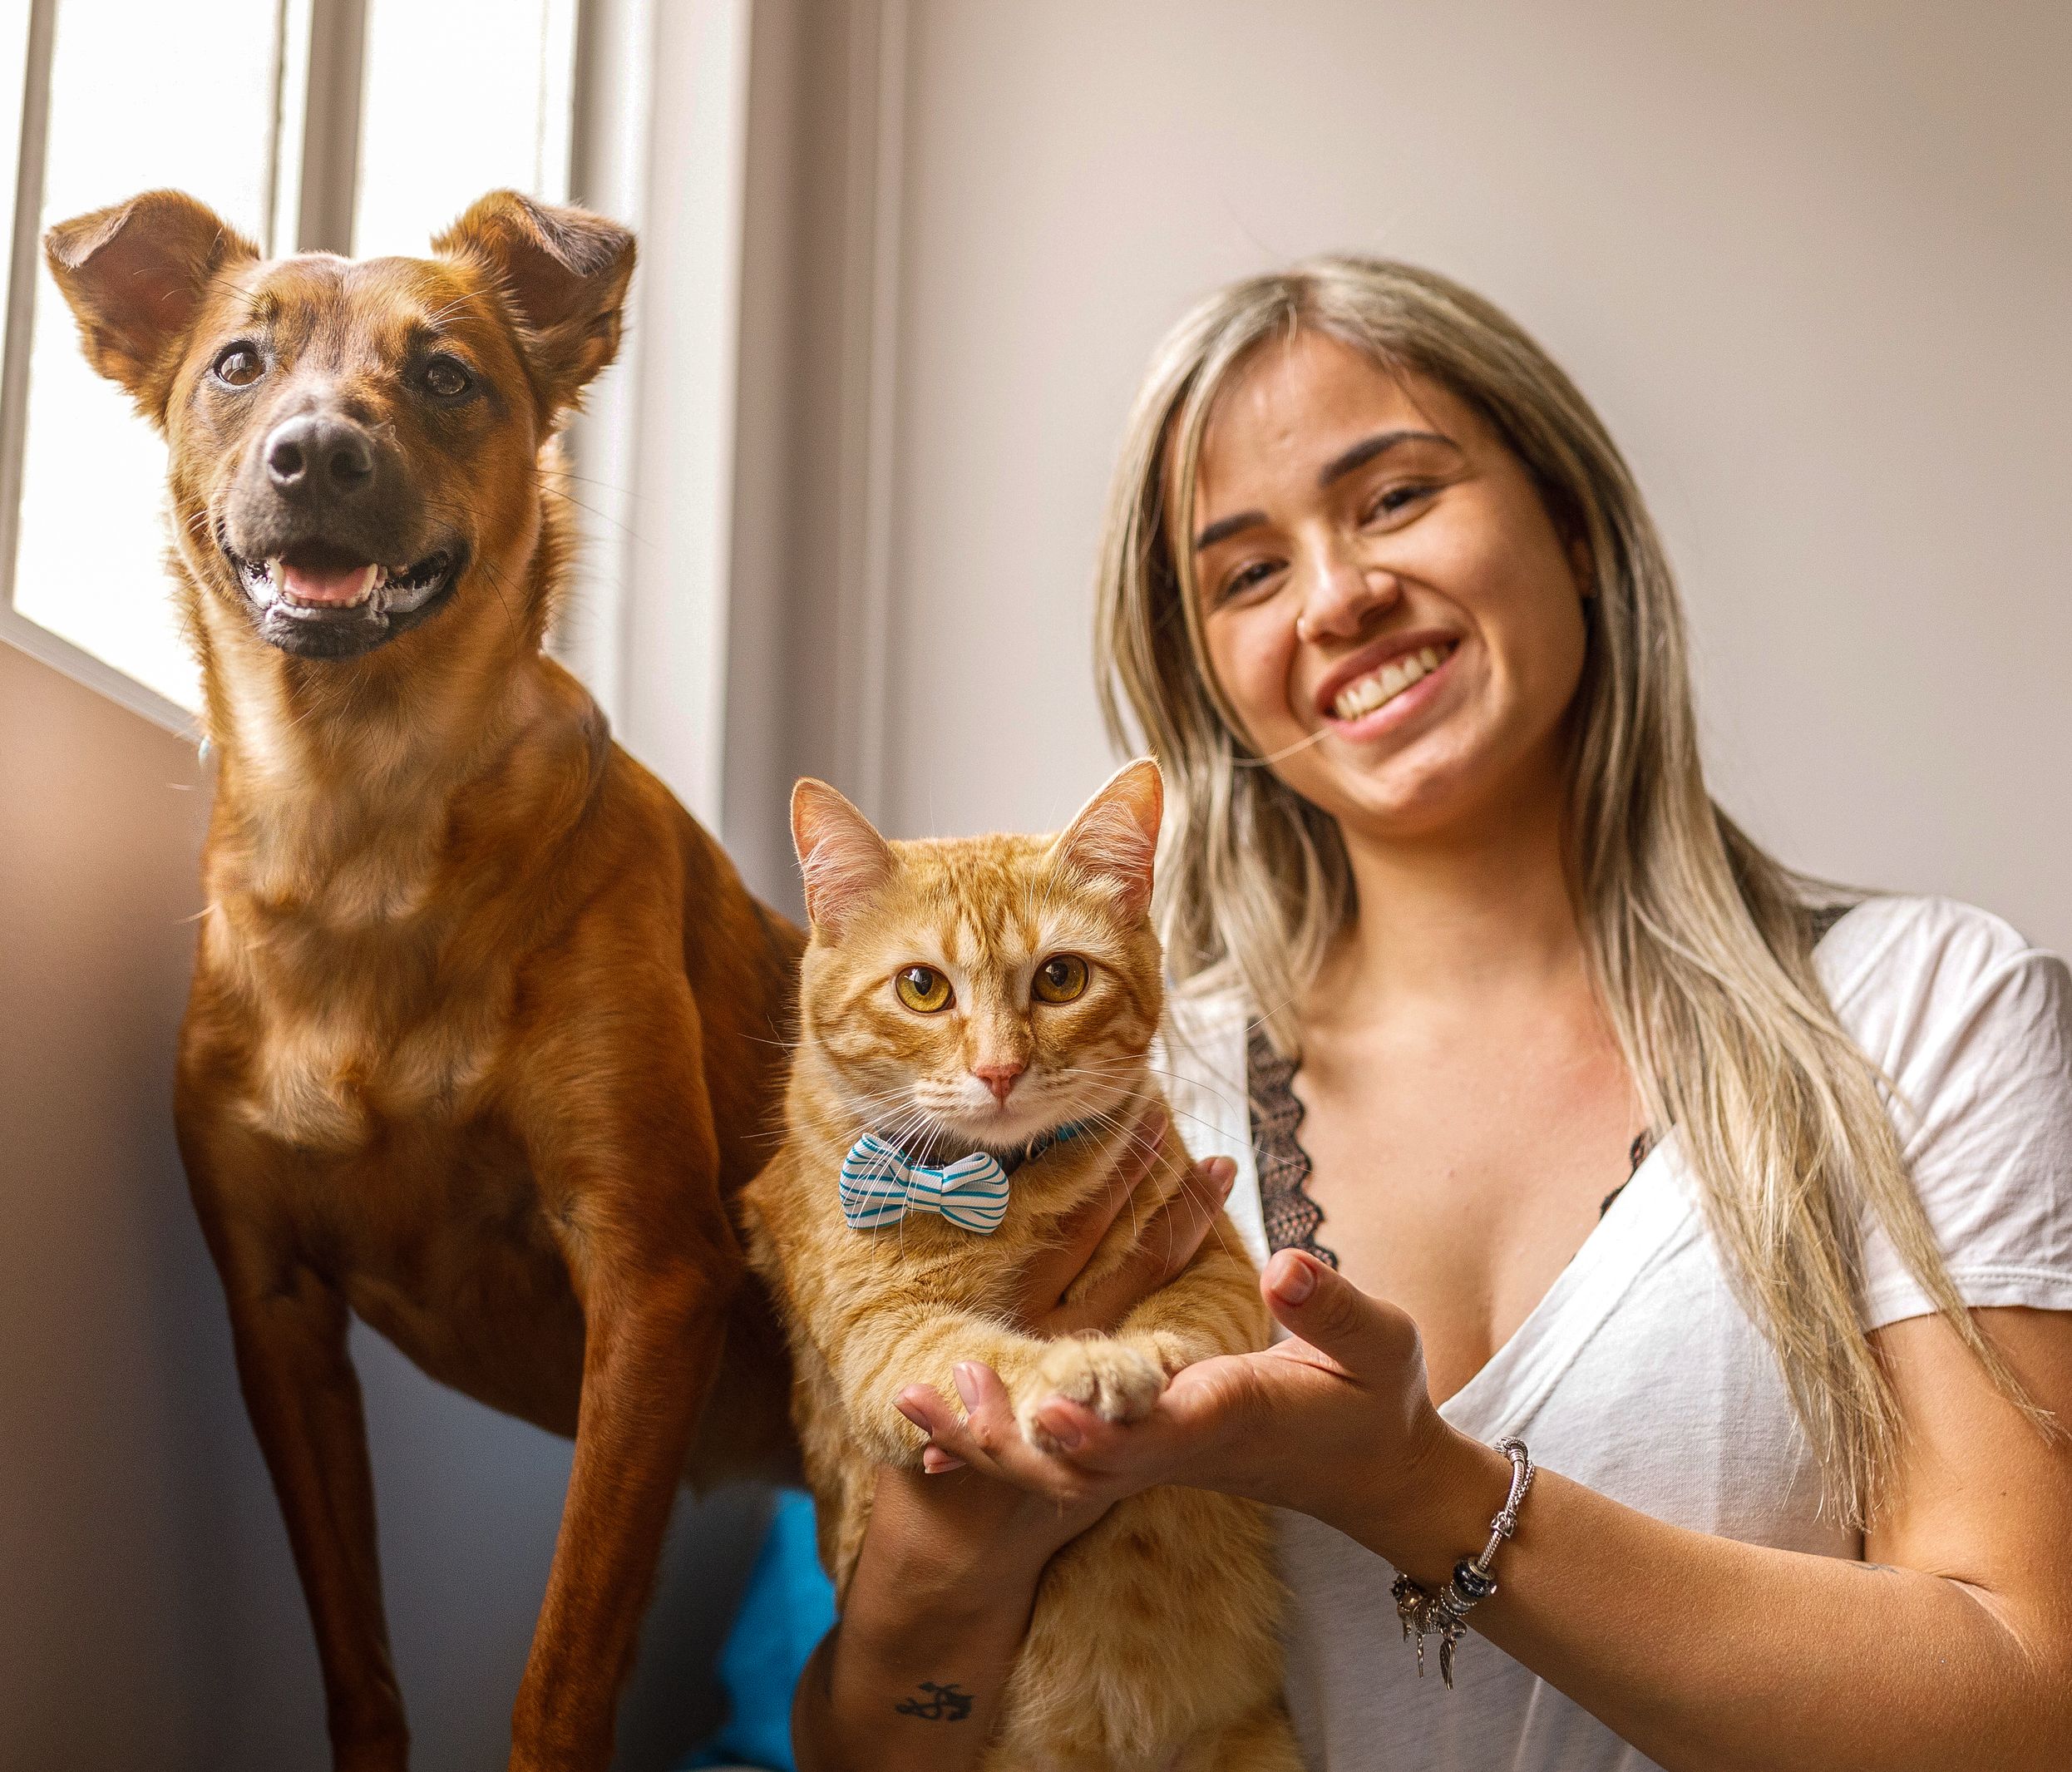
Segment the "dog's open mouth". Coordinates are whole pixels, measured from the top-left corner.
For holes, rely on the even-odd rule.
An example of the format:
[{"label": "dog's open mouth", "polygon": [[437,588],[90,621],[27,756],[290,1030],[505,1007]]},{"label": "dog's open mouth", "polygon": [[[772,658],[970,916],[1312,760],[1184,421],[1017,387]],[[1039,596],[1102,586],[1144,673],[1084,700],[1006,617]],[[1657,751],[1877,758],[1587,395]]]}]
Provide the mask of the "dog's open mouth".
[{"label": "dog's open mouth", "polygon": [[248,560],[220,535],[219,541],[248,599],[259,615],[262,637],[289,650],[310,655],[335,657],[363,652],[384,642],[429,614],[457,579],[464,559],[457,548],[441,549],[407,565],[392,566],[366,559],[330,542],[298,542],[274,557]]}]

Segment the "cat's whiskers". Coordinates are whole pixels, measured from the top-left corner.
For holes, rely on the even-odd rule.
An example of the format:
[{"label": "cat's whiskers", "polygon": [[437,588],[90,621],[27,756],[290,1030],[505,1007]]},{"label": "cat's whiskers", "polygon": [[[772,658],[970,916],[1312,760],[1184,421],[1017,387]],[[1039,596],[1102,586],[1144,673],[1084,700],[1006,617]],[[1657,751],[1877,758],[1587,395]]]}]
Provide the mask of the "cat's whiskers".
[{"label": "cat's whiskers", "polygon": [[[1211,1232],[1216,1236],[1219,1247],[1227,1251],[1228,1246],[1216,1222],[1221,1202],[1211,1200],[1206,1192],[1199,1192],[1194,1197],[1211,1209]],[[1178,1187],[1180,1192],[1195,1193],[1196,1166],[1190,1162],[1182,1171]],[[1132,1118],[1127,1123],[1126,1135],[1134,1138],[1145,1148],[1156,1148],[1156,1137],[1135,1133],[1137,1121]],[[1167,1102],[1167,1111],[1182,1118],[1194,1119],[1208,1129],[1214,1130],[1212,1124],[1199,1116],[1173,1108]],[[1098,1115],[1089,1114],[1088,1118],[1098,1122]],[[1115,1179],[1111,1172],[1112,1185]]]},{"label": "cat's whiskers", "polygon": [[[1207,1131],[1215,1132],[1220,1130],[1213,1123],[1201,1115],[1173,1107],[1168,1099],[1166,1104],[1169,1113],[1175,1118],[1189,1120]],[[1195,1079],[1182,1078],[1179,1073],[1157,1066],[1145,1064],[1141,1067],[1152,1074],[1192,1083]],[[1227,1104],[1230,1099],[1219,1092],[1211,1091]],[[1121,1064],[1117,1069],[1127,1069],[1136,1067]],[[1091,1074],[1093,1067],[1076,1068]]]}]

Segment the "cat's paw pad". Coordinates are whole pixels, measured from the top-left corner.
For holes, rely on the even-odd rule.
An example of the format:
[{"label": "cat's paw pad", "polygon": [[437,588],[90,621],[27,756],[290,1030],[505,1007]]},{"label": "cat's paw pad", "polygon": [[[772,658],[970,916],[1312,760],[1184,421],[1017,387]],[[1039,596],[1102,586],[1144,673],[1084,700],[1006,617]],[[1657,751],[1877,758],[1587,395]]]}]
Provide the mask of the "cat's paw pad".
[{"label": "cat's paw pad", "polygon": [[1029,1381],[1017,1407],[1017,1420],[1026,1439],[1042,1451],[1053,1452],[1061,1449],[1036,1419],[1036,1410],[1055,1394],[1090,1408],[1106,1420],[1124,1424],[1139,1419],[1149,1413],[1167,1385],[1166,1373],[1156,1361],[1124,1342],[1102,1340],[1060,1340],[1048,1350]]}]

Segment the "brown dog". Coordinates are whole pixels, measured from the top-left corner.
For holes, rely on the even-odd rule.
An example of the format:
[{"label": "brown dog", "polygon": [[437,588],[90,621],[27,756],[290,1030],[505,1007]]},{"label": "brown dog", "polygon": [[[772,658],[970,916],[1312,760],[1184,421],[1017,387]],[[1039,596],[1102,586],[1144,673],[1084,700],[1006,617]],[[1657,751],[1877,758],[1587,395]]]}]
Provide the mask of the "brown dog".
[{"label": "brown dog", "polygon": [[407,1762],[406,1724],[386,1641],[365,1432],[345,1331],[355,1311],[437,1379],[576,1442],[557,1551],[513,1720],[514,1768],[604,1769],[615,1708],[676,1488],[782,1457],[787,1383],[762,1296],[746,1283],[728,1202],[766,1154],[800,937],[751,897],[716,842],[613,743],[591,698],[540,649],[571,545],[552,452],[559,421],[616,350],[634,242],[604,220],[501,192],[476,204],[423,259],[262,259],[212,211],[178,192],[154,192],[51,230],[46,252],[95,368],[120,383],[168,440],[177,595],[205,672],[205,728],[220,757],[196,970],[183,1036],[175,1108],[192,1192],[228,1297],[243,1391],[278,1493],[316,1629],[337,1767],[392,1772]]}]

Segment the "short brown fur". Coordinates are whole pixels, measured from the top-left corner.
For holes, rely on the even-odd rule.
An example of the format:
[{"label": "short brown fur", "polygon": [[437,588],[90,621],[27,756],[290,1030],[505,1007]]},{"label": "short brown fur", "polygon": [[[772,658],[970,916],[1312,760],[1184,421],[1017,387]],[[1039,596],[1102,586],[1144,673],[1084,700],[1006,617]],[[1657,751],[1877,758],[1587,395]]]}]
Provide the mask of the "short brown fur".
[{"label": "short brown fur", "polygon": [[[1033,1411],[1059,1391],[1118,1419],[1137,1419],[1182,1365],[1265,1345],[1270,1330],[1253,1271],[1222,1216],[1181,1276],[1135,1309],[1113,1335],[1044,1341],[1006,1320],[1019,1269],[1104,1182],[1141,1112],[1162,1100],[1146,1057],[1162,1014],[1161,953],[1147,916],[1160,792],[1154,765],[1123,771],[1058,840],[1012,837],[887,844],[831,788],[802,782],[793,811],[814,929],[802,971],[800,1044],[787,1098],[785,1145],[745,1196],[750,1258],[780,1294],[795,1355],[795,1414],[819,1512],[822,1558],[845,1592],[868,1522],[876,1464],[919,1465],[924,1438],[894,1407],[900,1388],[927,1383],[950,1399],[956,1363],[982,1360],[1000,1374],[1028,1437],[1043,1443]],[[1051,1562],[983,1765],[986,1772],[1295,1772],[1300,1764],[1280,1697],[1278,1585],[1262,1511],[1226,1495],[1164,1488],[1123,1500]],[[864,1129],[931,1136],[942,1153],[1005,1148],[1068,1122],[1086,1130],[1014,1172],[1005,1221],[983,1236],[924,1213],[876,1229],[851,1229],[837,1203],[842,1157]],[[1075,1285],[1075,1296],[1127,1258],[1137,1232],[1191,1177],[1178,1139],[1172,1139]],[[1061,950],[1089,963],[1083,995],[1059,1006],[1031,1000],[1031,974]],[[955,1004],[925,1014],[901,1005],[894,975],[918,962],[955,978]],[[968,1079],[1004,1065],[1016,1073],[996,1108]]]},{"label": "short brown fur", "polygon": [[[196,969],[180,1053],[175,1115],[192,1192],[227,1293],[244,1399],[274,1478],[316,1628],[337,1767],[392,1772],[407,1763],[407,1730],[383,1623],[365,1430],[345,1330],[358,1313],[435,1378],[575,1442],[575,1464],[546,1595],[514,1715],[512,1766],[601,1772],[610,1760],[614,1712],[678,1485],[789,1462],[783,1350],[729,1222],[729,1201],[766,1157],[800,937],[752,898],[713,839],[613,742],[590,696],[540,649],[573,545],[553,437],[583,384],[614,355],[634,245],[611,223],[500,192],[479,202],[422,259],[270,261],[191,198],[160,191],[53,229],[46,250],[94,366],[121,383],[168,441],[175,592],[204,673],[204,726],[219,760]],[[394,562],[438,549],[464,562],[441,607],[416,625],[310,622],[318,644],[365,649],[323,657],[284,650],[241,583],[236,538],[275,521],[262,453],[288,418],[314,412],[374,439],[377,481],[353,531],[393,536]],[[443,406],[412,379],[434,347],[467,366],[470,397]],[[235,339],[256,340],[267,369],[249,387],[229,387],[215,371]]]}]

